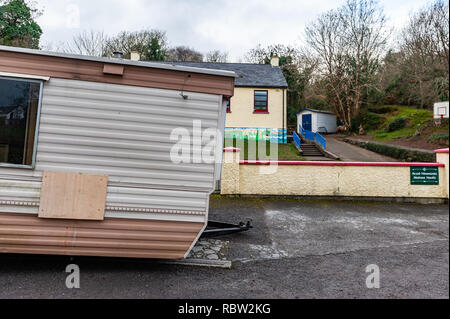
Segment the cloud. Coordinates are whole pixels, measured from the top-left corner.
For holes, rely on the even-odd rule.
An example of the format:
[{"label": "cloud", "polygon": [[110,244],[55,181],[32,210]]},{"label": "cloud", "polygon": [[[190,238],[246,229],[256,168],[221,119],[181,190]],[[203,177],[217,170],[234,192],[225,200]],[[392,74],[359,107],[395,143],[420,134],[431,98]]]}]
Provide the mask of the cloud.
[{"label": "cloud", "polygon": [[[264,1],[260,0],[115,0],[38,0],[38,6],[44,9],[44,14],[38,20],[44,31],[43,42],[57,44],[70,40],[73,36],[84,30],[98,30],[113,35],[123,30],[133,31],[148,28],[166,30],[170,45],[184,45],[192,47],[204,53],[216,49],[228,52],[231,59],[237,61],[250,49],[259,44],[265,45],[278,43],[295,45],[304,33],[304,26],[325,11],[338,7],[342,1],[324,0],[317,1],[303,0]],[[404,24],[410,12],[426,4],[427,0],[410,0],[392,1],[384,0],[380,3],[385,6],[385,10],[393,26],[399,28]],[[77,19],[75,7],[79,9],[79,15]]]}]

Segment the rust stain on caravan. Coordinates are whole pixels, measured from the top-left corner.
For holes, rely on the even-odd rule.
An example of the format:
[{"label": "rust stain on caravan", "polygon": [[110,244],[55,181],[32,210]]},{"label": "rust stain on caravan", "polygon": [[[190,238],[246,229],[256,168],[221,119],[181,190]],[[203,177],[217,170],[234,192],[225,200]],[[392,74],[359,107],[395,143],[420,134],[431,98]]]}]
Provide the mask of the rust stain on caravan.
[{"label": "rust stain on caravan", "polygon": [[[104,68],[109,69],[108,63],[104,62],[80,60],[70,58],[51,56],[43,56],[24,53],[0,51],[0,72],[6,72],[42,76],[47,76],[57,78],[126,85],[175,90],[185,89],[184,91],[222,95],[229,97],[233,96],[234,92],[234,78],[207,74],[193,73],[152,68],[145,68],[137,66],[127,65],[123,65],[123,75],[119,76],[104,73]],[[189,80],[185,83],[187,73],[191,74]]]},{"label": "rust stain on caravan", "polygon": [[59,255],[84,256],[93,256],[139,258],[182,259],[203,228],[203,223],[173,221],[106,218],[104,221],[86,221],[64,220],[41,219],[31,214],[12,214],[0,213],[0,253],[11,253]]}]

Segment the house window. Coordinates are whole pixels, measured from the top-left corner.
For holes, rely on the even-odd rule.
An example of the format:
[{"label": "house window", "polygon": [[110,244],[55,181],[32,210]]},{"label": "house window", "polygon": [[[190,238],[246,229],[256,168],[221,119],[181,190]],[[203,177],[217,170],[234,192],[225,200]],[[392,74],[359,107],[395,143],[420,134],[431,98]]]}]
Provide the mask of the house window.
[{"label": "house window", "polygon": [[229,98],[228,99],[227,98],[225,102],[226,104],[226,111],[227,113],[231,113],[231,102]]},{"label": "house window", "polygon": [[42,86],[42,81],[6,78],[0,77],[0,166],[4,166],[33,167],[34,163],[36,134],[38,123],[38,115]]},{"label": "house window", "polygon": [[254,112],[257,113],[268,113],[268,91],[266,90],[255,90],[254,93]]}]

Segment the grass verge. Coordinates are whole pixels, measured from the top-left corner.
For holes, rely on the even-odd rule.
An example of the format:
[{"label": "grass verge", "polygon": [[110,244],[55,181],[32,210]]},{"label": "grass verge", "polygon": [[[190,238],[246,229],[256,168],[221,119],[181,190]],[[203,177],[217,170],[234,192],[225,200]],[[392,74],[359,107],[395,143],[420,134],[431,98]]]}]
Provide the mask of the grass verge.
[{"label": "grass verge", "polygon": [[[296,161],[305,161],[307,158],[302,157],[295,146],[289,143],[287,144],[273,144],[272,149],[275,153],[271,152],[271,145],[270,141],[255,141],[241,140],[225,139],[225,147],[237,147],[241,149],[241,160],[263,160]],[[262,145],[264,143],[265,145],[265,153]],[[259,155],[259,152],[263,152],[262,156]]]}]

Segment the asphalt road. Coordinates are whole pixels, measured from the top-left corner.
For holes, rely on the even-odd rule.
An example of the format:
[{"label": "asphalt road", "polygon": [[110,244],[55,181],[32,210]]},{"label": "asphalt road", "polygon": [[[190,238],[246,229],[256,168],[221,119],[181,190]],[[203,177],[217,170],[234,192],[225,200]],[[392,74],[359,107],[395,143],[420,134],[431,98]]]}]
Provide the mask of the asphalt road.
[{"label": "asphalt road", "polygon": [[[232,242],[228,258],[234,261],[232,270],[202,268],[163,264],[153,261],[94,258],[82,258],[6,255],[0,255],[0,298],[449,298],[449,292],[449,216],[448,205],[428,205],[326,201],[265,200],[255,199],[216,199],[211,202],[211,219],[234,222],[252,218],[255,227],[252,231],[223,238]],[[70,262],[79,265],[81,272],[81,288],[70,290],[65,287],[66,276],[65,269]],[[380,289],[370,289],[366,288],[366,266],[376,264],[380,270]]]},{"label": "asphalt road", "polygon": [[343,137],[339,135],[326,135],[327,143],[327,150],[332,153],[336,155],[343,161],[351,161],[374,162],[395,162],[399,160],[386,156],[385,156],[345,142],[342,139]]}]

